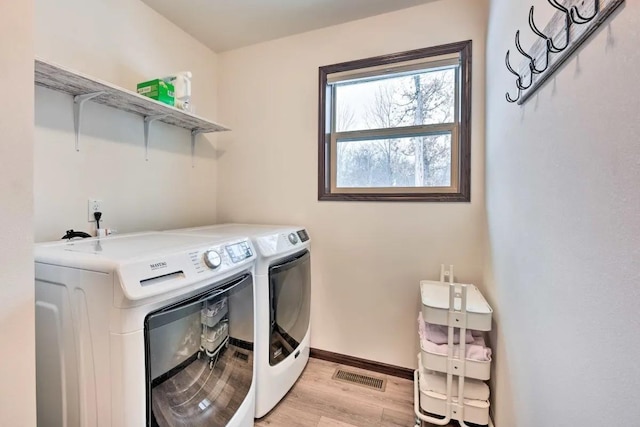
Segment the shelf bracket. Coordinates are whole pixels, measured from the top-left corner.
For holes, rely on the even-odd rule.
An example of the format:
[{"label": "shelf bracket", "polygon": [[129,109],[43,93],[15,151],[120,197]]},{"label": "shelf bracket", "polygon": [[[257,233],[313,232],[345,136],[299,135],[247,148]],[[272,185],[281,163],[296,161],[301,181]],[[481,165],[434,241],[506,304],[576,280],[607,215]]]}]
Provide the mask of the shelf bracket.
[{"label": "shelf bracket", "polygon": [[148,155],[149,136],[150,128],[151,123],[164,118],[168,115],[155,115],[153,116],[144,116],[144,135],[145,155],[145,159],[147,162],[149,158]]},{"label": "shelf bracket", "polygon": [[192,168],[196,167],[195,166],[195,147],[196,139],[197,135],[198,135],[206,132],[197,129],[193,129],[191,132],[191,150]]},{"label": "shelf bracket", "polygon": [[83,108],[84,104],[88,101],[106,93],[103,91],[74,96],[74,118],[75,140],[75,149],[78,153],[79,149],[79,136],[81,125],[81,120]]}]

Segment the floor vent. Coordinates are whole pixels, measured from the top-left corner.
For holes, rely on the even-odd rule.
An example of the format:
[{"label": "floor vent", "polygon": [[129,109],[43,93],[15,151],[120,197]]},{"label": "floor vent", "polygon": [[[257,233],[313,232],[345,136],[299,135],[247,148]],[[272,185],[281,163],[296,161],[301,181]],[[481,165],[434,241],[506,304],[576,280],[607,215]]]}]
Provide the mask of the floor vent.
[{"label": "floor vent", "polygon": [[243,361],[247,362],[249,358],[249,356],[248,354],[237,351],[234,353],[234,357]]},{"label": "floor vent", "polygon": [[334,374],[332,379],[362,386],[376,390],[381,391],[385,391],[386,385],[386,379],[382,378],[374,377],[368,375],[364,375],[346,370],[342,368],[338,368]]}]

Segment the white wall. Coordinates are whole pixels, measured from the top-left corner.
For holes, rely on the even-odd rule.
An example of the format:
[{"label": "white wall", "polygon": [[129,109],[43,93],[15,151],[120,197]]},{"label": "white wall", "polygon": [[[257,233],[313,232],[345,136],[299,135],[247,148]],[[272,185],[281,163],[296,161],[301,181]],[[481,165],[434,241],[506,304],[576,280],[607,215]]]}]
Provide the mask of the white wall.
[{"label": "white wall", "polygon": [[2,238],[0,242],[0,341],[2,349],[0,353],[0,376],[3,385],[0,389],[0,424],[8,426],[30,427],[36,425],[35,396],[34,302],[32,245],[33,209],[33,23],[33,3],[29,1],[14,2],[0,2],[0,78],[3,83],[3,94],[5,101],[0,106],[0,234]]},{"label": "white wall", "polygon": [[[482,214],[484,210],[484,46],[488,3],[484,1],[445,0],[220,54],[219,117],[235,131],[220,138],[218,202],[220,220],[302,224],[309,229],[313,243],[312,276],[312,347],[408,367],[416,365],[417,341],[415,320],[419,305],[419,279],[437,277],[440,263],[455,263],[460,280],[478,282],[482,276]],[[473,39],[472,200],[469,204],[317,202],[317,140],[318,66],[463,40]]]},{"label": "white wall", "polygon": [[[87,198],[101,198],[104,202],[104,225],[122,232],[202,224],[214,222],[216,213],[215,189],[216,185],[216,166],[215,135],[200,136],[196,151],[196,168],[191,167],[189,131],[160,123],[155,123],[151,130],[149,162],[144,161],[143,118],[93,103],[87,103],[79,153],[74,148],[72,97],[46,89],[36,88],[35,195],[35,236],[37,241],[59,239],[67,228],[89,231],[95,226],[87,222]],[[36,0],[36,55],[40,57],[133,90],[138,82],[187,69],[194,73],[193,99],[198,115],[216,119],[217,58],[215,54],[169,22],[140,1],[120,0]]]},{"label": "white wall", "polygon": [[523,107],[507,104],[503,94],[515,86],[504,65],[505,50],[512,49],[515,30],[527,28],[528,7],[533,3],[538,11],[549,7],[545,0],[493,0],[491,6],[487,61],[487,204],[491,257],[487,273],[491,298],[497,310],[498,340],[494,397],[497,427],[506,427],[639,425],[640,413],[636,395],[640,377],[640,341],[636,338],[640,325],[638,302],[640,298],[640,143],[640,109],[639,52],[640,3],[632,0],[589,40],[538,94]]}]

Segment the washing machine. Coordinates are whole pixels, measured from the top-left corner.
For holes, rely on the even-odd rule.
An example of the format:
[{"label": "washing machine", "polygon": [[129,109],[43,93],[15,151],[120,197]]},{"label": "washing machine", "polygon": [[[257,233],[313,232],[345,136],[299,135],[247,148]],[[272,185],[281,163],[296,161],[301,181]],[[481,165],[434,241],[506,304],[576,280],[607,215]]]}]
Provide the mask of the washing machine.
[{"label": "washing machine", "polygon": [[37,415],[39,427],[113,426],[121,427],[160,426],[253,427],[255,408],[255,363],[254,276],[255,251],[249,238],[218,239],[204,236],[173,235],[168,233],[143,233],[35,245]]},{"label": "washing machine", "polygon": [[308,361],[310,349],[310,308],[311,288],[310,265],[310,237],[303,227],[270,225],[236,224],[222,224],[218,225],[170,231],[175,233],[222,238],[230,238],[237,235],[250,236],[258,255],[255,268],[256,296],[256,349],[254,354],[256,366],[256,418],[260,418],[267,414],[287,393],[303,371]]}]

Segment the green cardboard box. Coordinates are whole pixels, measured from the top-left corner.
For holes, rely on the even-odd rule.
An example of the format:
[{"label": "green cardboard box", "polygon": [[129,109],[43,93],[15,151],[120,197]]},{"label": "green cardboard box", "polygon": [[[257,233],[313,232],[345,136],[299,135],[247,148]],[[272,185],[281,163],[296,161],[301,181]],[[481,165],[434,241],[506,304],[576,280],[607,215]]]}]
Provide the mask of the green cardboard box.
[{"label": "green cardboard box", "polygon": [[172,106],[174,106],[174,84],[168,83],[161,79],[156,79],[149,81],[137,84],[137,93]]}]

